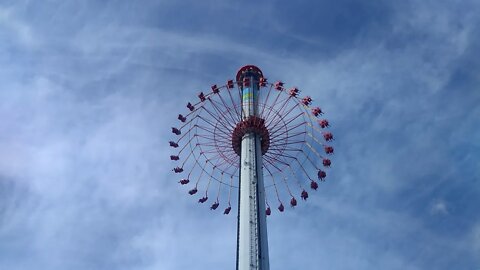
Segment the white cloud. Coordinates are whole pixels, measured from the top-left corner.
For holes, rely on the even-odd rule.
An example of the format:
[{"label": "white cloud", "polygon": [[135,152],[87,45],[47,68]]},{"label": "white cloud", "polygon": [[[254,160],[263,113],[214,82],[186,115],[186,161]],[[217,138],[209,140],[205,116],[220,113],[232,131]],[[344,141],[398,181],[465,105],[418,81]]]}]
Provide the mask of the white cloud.
[{"label": "white cloud", "polygon": [[[474,254],[478,255],[477,256],[477,260],[480,256],[478,256],[480,253],[480,224],[476,224],[473,228],[471,236],[472,236],[473,250]],[[479,262],[480,264],[480,260],[479,258]]]},{"label": "white cloud", "polygon": [[430,213],[436,215],[444,215],[449,214],[448,208],[446,202],[442,200],[435,200],[430,207]]},{"label": "white cloud", "polygon": [[27,23],[17,18],[14,13],[14,10],[10,9],[7,9],[0,7],[0,30],[3,28],[11,33],[15,39],[19,42],[17,43],[29,48],[32,48],[39,44],[39,39],[34,33],[31,26]]}]

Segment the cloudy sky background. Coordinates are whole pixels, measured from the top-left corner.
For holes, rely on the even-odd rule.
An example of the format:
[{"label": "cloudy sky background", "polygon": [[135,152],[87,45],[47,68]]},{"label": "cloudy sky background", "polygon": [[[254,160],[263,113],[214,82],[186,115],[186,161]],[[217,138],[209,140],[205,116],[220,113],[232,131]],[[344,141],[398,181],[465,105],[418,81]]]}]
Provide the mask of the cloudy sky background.
[{"label": "cloudy sky background", "polygon": [[185,102],[195,99],[196,93],[234,77],[237,69],[246,64],[257,64],[270,80],[282,79],[289,86],[297,86],[321,105],[333,125],[336,155],[328,180],[304,203],[282,214],[274,213],[268,220],[271,269],[480,269],[480,27],[480,2],[475,0],[455,1],[371,1],[349,0],[324,1],[122,1],[0,1],[0,269],[82,269],[235,269],[236,216],[210,211],[188,196],[171,169],[169,141],[172,137],[169,127],[178,122],[173,113],[185,111]]}]

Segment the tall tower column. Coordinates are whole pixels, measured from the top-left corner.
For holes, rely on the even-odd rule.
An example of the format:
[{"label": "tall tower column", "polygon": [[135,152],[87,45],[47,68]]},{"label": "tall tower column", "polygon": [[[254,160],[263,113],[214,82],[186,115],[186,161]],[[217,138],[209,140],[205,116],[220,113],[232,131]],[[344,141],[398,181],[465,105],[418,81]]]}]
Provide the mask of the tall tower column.
[{"label": "tall tower column", "polygon": [[[237,270],[269,270],[268,243],[267,234],[265,204],[265,191],[263,177],[262,151],[265,151],[265,146],[261,143],[265,138],[265,133],[269,134],[264,127],[263,120],[259,118],[257,97],[259,91],[258,80],[263,76],[261,71],[258,67],[252,66],[245,66],[239,70],[236,81],[243,82],[241,87],[242,93],[242,118],[244,123],[243,127],[244,133],[242,133],[240,155],[240,178],[238,228],[237,243]],[[261,131],[265,129],[262,137]]]}]

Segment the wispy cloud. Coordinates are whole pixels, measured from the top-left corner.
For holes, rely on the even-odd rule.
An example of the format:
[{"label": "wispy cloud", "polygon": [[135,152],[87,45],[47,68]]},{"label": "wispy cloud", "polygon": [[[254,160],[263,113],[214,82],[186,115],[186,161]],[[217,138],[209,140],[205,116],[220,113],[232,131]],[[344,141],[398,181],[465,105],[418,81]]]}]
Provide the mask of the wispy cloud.
[{"label": "wispy cloud", "polygon": [[17,18],[16,17],[13,10],[0,7],[0,29],[3,29],[3,33],[8,33],[7,38],[12,36],[11,40],[15,41],[15,44],[31,48],[36,46],[40,42],[38,37],[34,33],[32,29],[28,23]]},{"label": "wispy cloud", "polygon": [[430,208],[430,212],[433,214],[435,214],[444,215],[449,213],[447,206],[447,205],[444,201],[440,200],[433,202]]}]

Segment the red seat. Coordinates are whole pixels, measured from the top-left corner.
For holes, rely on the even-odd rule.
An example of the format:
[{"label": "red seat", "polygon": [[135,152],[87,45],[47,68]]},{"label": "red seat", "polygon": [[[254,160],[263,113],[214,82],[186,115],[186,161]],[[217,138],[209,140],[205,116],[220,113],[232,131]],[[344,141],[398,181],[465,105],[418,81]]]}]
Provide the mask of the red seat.
[{"label": "red seat", "polygon": [[316,107],[311,109],[313,115],[314,114],[316,116],[318,116],[324,113],[322,111],[321,109],[322,108]]},{"label": "red seat", "polygon": [[291,206],[294,207],[297,205],[297,200],[293,197],[292,196],[290,203]]},{"label": "red seat", "polygon": [[175,135],[180,135],[181,133],[182,132],[178,129],[174,127],[172,127],[172,133],[177,134]]},{"label": "red seat", "polygon": [[297,96],[299,92],[298,88],[293,88],[289,90],[289,95],[293,97],[297,97]]},{"label": "red seat", "polygon": [[326,133],[323,133],[323,136],[326,141],[328,141],[333,140],[333,136],[332,133],[328,132],[324,132]]},{"label": "red seat", "polygon": [[318,173],[318,178],[323,181],[323,180],[326,176],[326,172],[321,170],[319,170]]},{"label": "red seat", "polygon": [[227,83],[227,87],[228,89],[232,89],[234,87],[234,83],[233,80],[228,80]]},{"label": "red seat", "polygon": [[326,167],[330,167],[331,163],[332,162],[328,159],[323,159],[323,165]]},{"label": "red seat", "polygon": [[205,96],[203,92],[200,92],[198,96],[201,102],[204,102],[206,100]]},{"label": "red seat", "polygon": [[278,81],[274,84],[274,88],[277,90],[282,90],[284,83],[280,81]]},{"label": "red seat", "polygon": [[325,119],[321,120],[318,121],[318,122],[321,127],[321,128],[325,128],[329,126],[329,122]]},{"label": "red seat", "polygon": [[209,208],[212,210],[216,210],[218,208],[219,204],[219,202],[214,202],[216,203],[212,204],[213,205]]},{"label": "red seat", "polygon": [[178,118],[181,122],[185,122],[187,120],[186,117],[184,117],[181,113],[180,115],[179,113]]},{"label": "red seat", "polygon": [[304,189],[301,194],[301,198],[304,200],[306,200],[308,197],[308,191],[307,193]]}]

